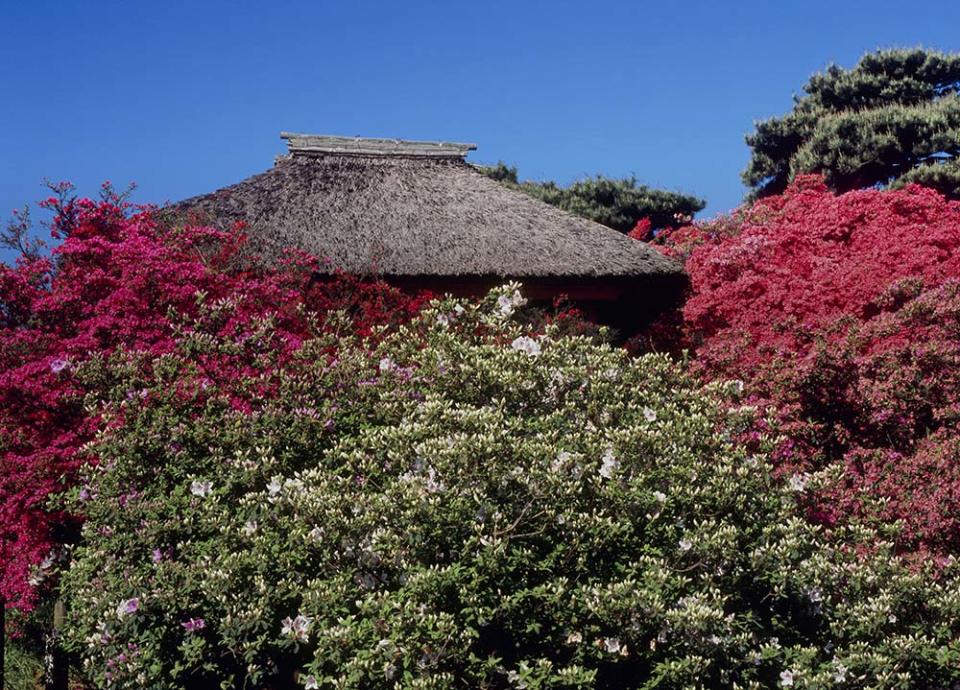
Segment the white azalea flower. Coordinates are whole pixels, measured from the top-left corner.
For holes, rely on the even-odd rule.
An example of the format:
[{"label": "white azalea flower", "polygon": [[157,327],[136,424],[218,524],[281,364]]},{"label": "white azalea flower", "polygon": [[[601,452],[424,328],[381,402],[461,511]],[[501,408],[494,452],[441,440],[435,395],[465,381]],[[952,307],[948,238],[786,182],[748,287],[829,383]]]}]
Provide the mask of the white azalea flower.
[{"label": "white azalea flower", "polygon": [[599,473],[604,479],[611,479],[621,465],[614,455],[612,448],[608,448],[603,455],[601,467]]},{"label": "white azalea flower", "polygon": [[642,412],[644,417],[647,422],[651,423],[656,421],[657,417],[656,412],[652,409],[648,407],[644,407]]},{"label": "white azalea flower", "polygon": [[785,670],[780,673],[780,685],[783,687],[792,687],[794,684],[794,673],[790,670]]},{"label": "white azalea flower", "polygon": [[288,617],[281,621],[281,634],[290,637],[299,642],[303,642],[307,641],[312,622],[312,618],[303,615],[299,615],[292,619]]},{"label": "white azalea flower", "polygon": [[540,344],[535,340],[527,336],[520,336],[511,342],[511,347],[516,350],[524,352],[530,356],[536,356],[540,354],[541,350]]},{"label": "white azalea flower", "polygon": [[838,683],[842,683],[846,680],[848,668],[842,663],[837,663],[834,677],[834,681]]},{"label": "white azalea flower", "polygon": [[430,467],[428,470],[424,479],[424,489],[430,493],[438,493],[445,490],[445,485],[439,478],[434,468]]},{"label": "white azalea flower", "polygon": [[790,477],[789,484],[790,489],[796,492],[801,492],[805,490],[808,480],[805,474],[795,474]]},{"label": "white azalea flower", "polygon": [[507,680],[513,685],[520,690],[524,690],[527,686],[525,682],[521,678],[520,674],[515,670],[510,670],[507,675]]},{"label": "white azalea flower", "polygon": [[554,471],[559,471],[563,469],[567,464],[572,457],[570,453],[566,451],[561,451],[556,457],[552,463],[551,466]]},{"label": "white azalea flower", "polygon": [[693,544],[690,540],[686,538],[680,539],[678,544],[679,548],[682,552],[687,552],[692,548]]},{"label": "white azalea flower", "polygon": [[205,497],[212,492],[212,482],[208,481],[204,481],[194,480],[191,484],[191,493],[196,496],[201,497]]}]

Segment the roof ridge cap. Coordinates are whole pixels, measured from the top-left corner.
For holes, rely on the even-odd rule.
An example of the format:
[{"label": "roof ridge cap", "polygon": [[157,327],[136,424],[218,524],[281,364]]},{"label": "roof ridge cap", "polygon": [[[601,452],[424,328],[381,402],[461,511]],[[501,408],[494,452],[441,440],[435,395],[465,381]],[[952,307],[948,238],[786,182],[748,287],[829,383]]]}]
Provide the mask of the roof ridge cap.
[{"label": "roof ridge cap", "polygon": [[422,141],[382,138],[348,137],[327,135],[281,132],[279,136],[287,141],[288,152],[293,155],[319,155],[330,154],[376,156],[394,156],[436,158],[465,158],[469,151],[476,150],[476,144],[438,141]]}]

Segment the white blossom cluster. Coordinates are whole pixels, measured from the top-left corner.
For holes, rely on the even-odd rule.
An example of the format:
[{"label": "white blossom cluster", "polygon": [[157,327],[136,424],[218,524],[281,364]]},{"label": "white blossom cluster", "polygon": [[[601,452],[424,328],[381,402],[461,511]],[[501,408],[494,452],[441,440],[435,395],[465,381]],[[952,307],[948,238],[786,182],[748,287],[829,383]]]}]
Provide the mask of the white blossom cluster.
[{"label": "white blossom cluster", "polygon": [[[116,463],[88,474],[84,533],[61,584],[72,613],[67,635],[93,681],[107,687],[172,689],[196,683],[195,669],[205,668],[211,687],[273,687],[292,678],[303,688],[594,688],[599,677],[610,687],[722,687],[767,688],[950,687],[960,646],[960,593],[953,564],[936,580],[900,561],[887,544],[864,527],[827,537],[807,520],[799,502],[824,474],[775,477],[767,459],[779,440],[774,432],[746,444],[735,435],[743,410],[733,420],[716,389],[702,387],[665,356],[630,357],[620,349],[550,330],[538,334],[512,318],[524,303],[516,285],[492,292],[480,305],[443,300],[384,342],[345,341],[331,357],[328,342],[309,343],[272,394],[249,414],[213,404],[199,412],[165,396],[147,396],[153,407],[138,422],[104,435],[94,448]],[[144,477],[142,447],[177,441],[183,449]],[[135,488],[140,498],[124,507],[117,499]],[[160,373],[189,371],[167,358]]]}]

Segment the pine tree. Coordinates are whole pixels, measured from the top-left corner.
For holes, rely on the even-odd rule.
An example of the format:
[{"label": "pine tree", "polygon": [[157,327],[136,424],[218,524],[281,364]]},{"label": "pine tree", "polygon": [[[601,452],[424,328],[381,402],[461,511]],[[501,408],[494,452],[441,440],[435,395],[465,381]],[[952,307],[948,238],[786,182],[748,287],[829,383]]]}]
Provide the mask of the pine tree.
[{"label": "pine tree", "polygon": [[517,167],[507,165],[501,161],[496,166],[478,166],[480,172],[504,184],[557,207],[624,233],[631,231],[641,219],[648,219],[654,229],[677,226],[689,222],[695,214],[705,207],[705,201],[693,196],[649,187],[641,184],[633,177],[617,179],[599,175],[582,179],[563,187],[551,181],[519,181]]},{"label": "pine tree", "polygon": [[880,50],[864,56],[852,70],[833,65],[810,78],[801,96],[794,96],[794,109],[785,116],[757,122],[755,131],[746,137],[753,155],[742,176],[754,198],[781,193],[796,174],[821,173],[832,190],[840,192],[872,186],[901,186],[912,182],[932,187],[953,198],[960,198],[960,55],[921,49]]}]

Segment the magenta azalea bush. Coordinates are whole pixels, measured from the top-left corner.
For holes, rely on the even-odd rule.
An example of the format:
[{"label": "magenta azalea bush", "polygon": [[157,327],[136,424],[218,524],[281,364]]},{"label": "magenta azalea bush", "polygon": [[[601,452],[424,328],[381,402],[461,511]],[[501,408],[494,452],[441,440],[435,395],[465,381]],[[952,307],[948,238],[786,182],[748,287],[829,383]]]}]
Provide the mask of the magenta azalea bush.
[{"label": "magenta azalea bush", "polygon": [[787,439],[776,458],[785,473],[839,465],[843,471],[809,503],[812,514],[827,525],[853,521],[897,530],[899,548],[920,558],[946,559],[960,554],[960,466],[956,440],[960,433],[960,202],[947,200],[935,191],[914,186],[892,191],[864,190],[838,195],[828,192],[819,178],[800,175],[784,194],[767,198],[717,222],[688,227],[658,239],[674,254],[685,258],[692,286],[680,320],[685,344],[695,351],[694,366],[706,379],[742,378],[753,405],[774,407]]},{"label": "magenta azalea bush", "polygon": [[[125,350],[156,357],[173,351],[179,338],[179,319],[198,314],[202,305],[212,305],[217,314],[216,335],[241,340],[264,318],[274,327],[268,348],[280,362],[299,348],[315,315],[348,308],[351,328],[367,334],[374,325],[402,322],[414,314],[423,300],[405,296],[378,283],[368,283],[344,276],[319,286],[309,280],[315,261],[300,255],[269,271],[244,263],[242,234],[203,227],[167,228],[160,226],[148,210],[134,208],[108,186],[101,201],[70,198],[67,185],[45,203],[56,212],[52,230],[59,243],[49,256],[30,251],[13,266],[0,265],[0,566],[0,600],[24,612],[32,608],[59,556],[59,545],[73,538],[83,514],[48,509],[48,497],[73,482],[80,463],[92,457],[81,449],[105,423],[99,414],[83,406],[88,389],[78,374],[85,362]],[[249,371],[231,360],[198,355],[194,363],[211,381],[249,375]]]}]

